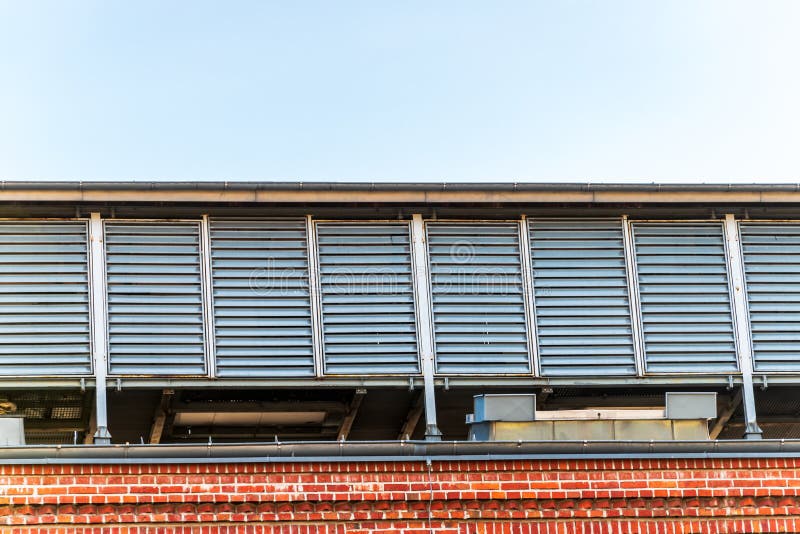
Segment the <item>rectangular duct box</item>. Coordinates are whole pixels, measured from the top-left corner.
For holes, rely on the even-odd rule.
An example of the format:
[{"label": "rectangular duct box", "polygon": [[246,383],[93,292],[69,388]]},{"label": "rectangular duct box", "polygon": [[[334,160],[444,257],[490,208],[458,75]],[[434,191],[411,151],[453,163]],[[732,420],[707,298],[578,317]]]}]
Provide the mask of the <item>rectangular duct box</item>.
[{"label": "rectangular duct box", "polygon": [[717,405],[715,392],[666,392],[666,418],[674,420],[689,419],[713,419],[717,417]]},{"label": "rectangular duct box", "polygon": [[24,421],[23,417],[15,416],[4,416],[0,418],[0,446],[25,446]]},{"label": "rectangular duct box", "polygon": [[535,417],[536,395],[532,394],[486,394],[474,396],[474,410],[473,421],[478,422],[496,421],[515,422],[524,422],[533,421]]}]

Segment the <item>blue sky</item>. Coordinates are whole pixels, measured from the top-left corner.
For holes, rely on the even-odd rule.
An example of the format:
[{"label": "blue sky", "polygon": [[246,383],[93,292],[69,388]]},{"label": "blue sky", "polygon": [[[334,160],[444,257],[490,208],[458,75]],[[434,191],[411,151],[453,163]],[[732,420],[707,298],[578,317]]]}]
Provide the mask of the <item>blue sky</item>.
[{"label": "blue sky", "polygon": [[0,0],[0,179],[122,180],[579,181],[709,182],[800,181],[800,1],[497,1],[348,2],[222,1]]}]

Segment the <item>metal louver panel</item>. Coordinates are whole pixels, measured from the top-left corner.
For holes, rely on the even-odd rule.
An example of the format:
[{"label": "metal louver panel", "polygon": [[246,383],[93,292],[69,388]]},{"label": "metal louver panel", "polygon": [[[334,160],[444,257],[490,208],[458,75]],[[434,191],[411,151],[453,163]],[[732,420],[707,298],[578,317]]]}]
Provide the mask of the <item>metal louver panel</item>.
[{"label": "metal louver panel", "polygon": [[535,219],[529,221],[532,265],[541,374],[545,376],[598,376],[631,375],[636,373],[636,366],[631,322],[622,219],[590,220],[573,219],[569,220]]},{"label": "metal louver panel", "polygon": [[737,364],[723,228],[721,224],[711,223],[672,224],[660,223],[634,223],[633,228],[646,364],[647,370],[653,373],[697,373],[736,372]]},{"label": "metal louver panel", "polygon": [[519,225],[512,223],[428,223],[427,227],[437,372],[445,374],[517,374],[530,372],[530,366],[520,250]]},{"label": "metal louver panel", "polygon": [[203,310],[201,278],[199,223],[161,223],[107,222],[105,226],[110,370],[112,374],[163,375],[200,375],[205,373]]},{"label": "metal louver panel", "polygon": [[87,224],[83,222],[6,222],[0,223],[0,330],[0,374],[21,376],[83,374],[91,374],[90,324],[88,277],[88,251]]},{"label": "metal louver panel", "polygon": [[800,371],[800,224],[741,223],[740,228],[752,340],[755,371]]},{"label": "metal louver panel", "polygon": [[277,220],[251,220],[211,219],[210,227],[217,376],[224,377],[243,377],[310,376],[314,374],[314,361],[308,276],[308,257],[305,219]]},{"label": "metal louver panel", "polygon": [[346,224],[340,223],[317,223],[317,230],[325,371],[329,374],[396,374],[415,373],[419,371],[409,225],[393,223]]}]

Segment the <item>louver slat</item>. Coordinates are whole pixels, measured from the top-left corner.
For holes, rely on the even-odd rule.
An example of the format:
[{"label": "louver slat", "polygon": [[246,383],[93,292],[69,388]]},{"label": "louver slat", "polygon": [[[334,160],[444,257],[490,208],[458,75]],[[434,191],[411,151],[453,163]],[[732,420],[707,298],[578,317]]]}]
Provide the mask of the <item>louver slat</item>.
[{"label": "louver slat", "polygon": [[698,373],[735,372],[737,368],[732,316],[723,229],[720,224],[710,223],[679,224],[635,223],[633,227],[647,371],[653,373]]},{"label": "louver slat", "polygon": [[511,374],[530,373],[530,368],[518,225],[511,223],[456,224],[440,223],[428,223],[427,227],[434,326],[437,372],[444,374]]},{"label": "louver slat", "polygon": [[410,229],[408,224],[361,224],[319,223],[317,227],[325,369],[328,374],[406,374],[419,372],[410,241]]},{"label": "louver slat", "polygon": [[743,253],[755,370],[763,372],[800,372],[800,224],[741,223],[740,230]]},{"label": "louver slat", "polygon": [[532,264],[541,373],[545,376],[615,376],[636,374],[632,333],[624,246],[621,220],[559,220],[535,219],[529,221]]},{"label": "louver slat", "polygon": [[174,375],[200,375],[205,373],[203,311],[201,277],[199,223],[156,223],[106,222],[105,229],[107,276],[109,346],[109,361],[111,374]]},{"label": "louver slat", "polygon": [[210,228],[217,375],[223,377],[257,377],[310,376],[314,375],[314,363],[308,273],[306,223],[304,219],[284,220],[252,220],[211,219]]},{"label": "louver slat", "polygon": [[85,222],[6,222],[0,223],[0,374],[25,376],[42,375],[55,376],[91,373],[90,328],[88,277],[88,249],[87,226]]}]

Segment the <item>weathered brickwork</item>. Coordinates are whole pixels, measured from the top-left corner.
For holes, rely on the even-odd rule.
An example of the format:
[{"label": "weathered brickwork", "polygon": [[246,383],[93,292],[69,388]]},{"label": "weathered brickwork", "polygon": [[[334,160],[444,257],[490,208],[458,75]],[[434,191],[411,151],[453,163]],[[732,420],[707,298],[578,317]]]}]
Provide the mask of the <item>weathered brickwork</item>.
[{"label": "weathered brickwork", "polygon": [[430,466],[423,462],[144,464],[140,465],[34,465],[0,466],[0,529],[4,532],[101,532],[105,533],[184,532],[254,532],[360,534],[374,531],[461,533],[586,533],[759,532],[800,532],[800,459],[779,459],[433,461]]}]

